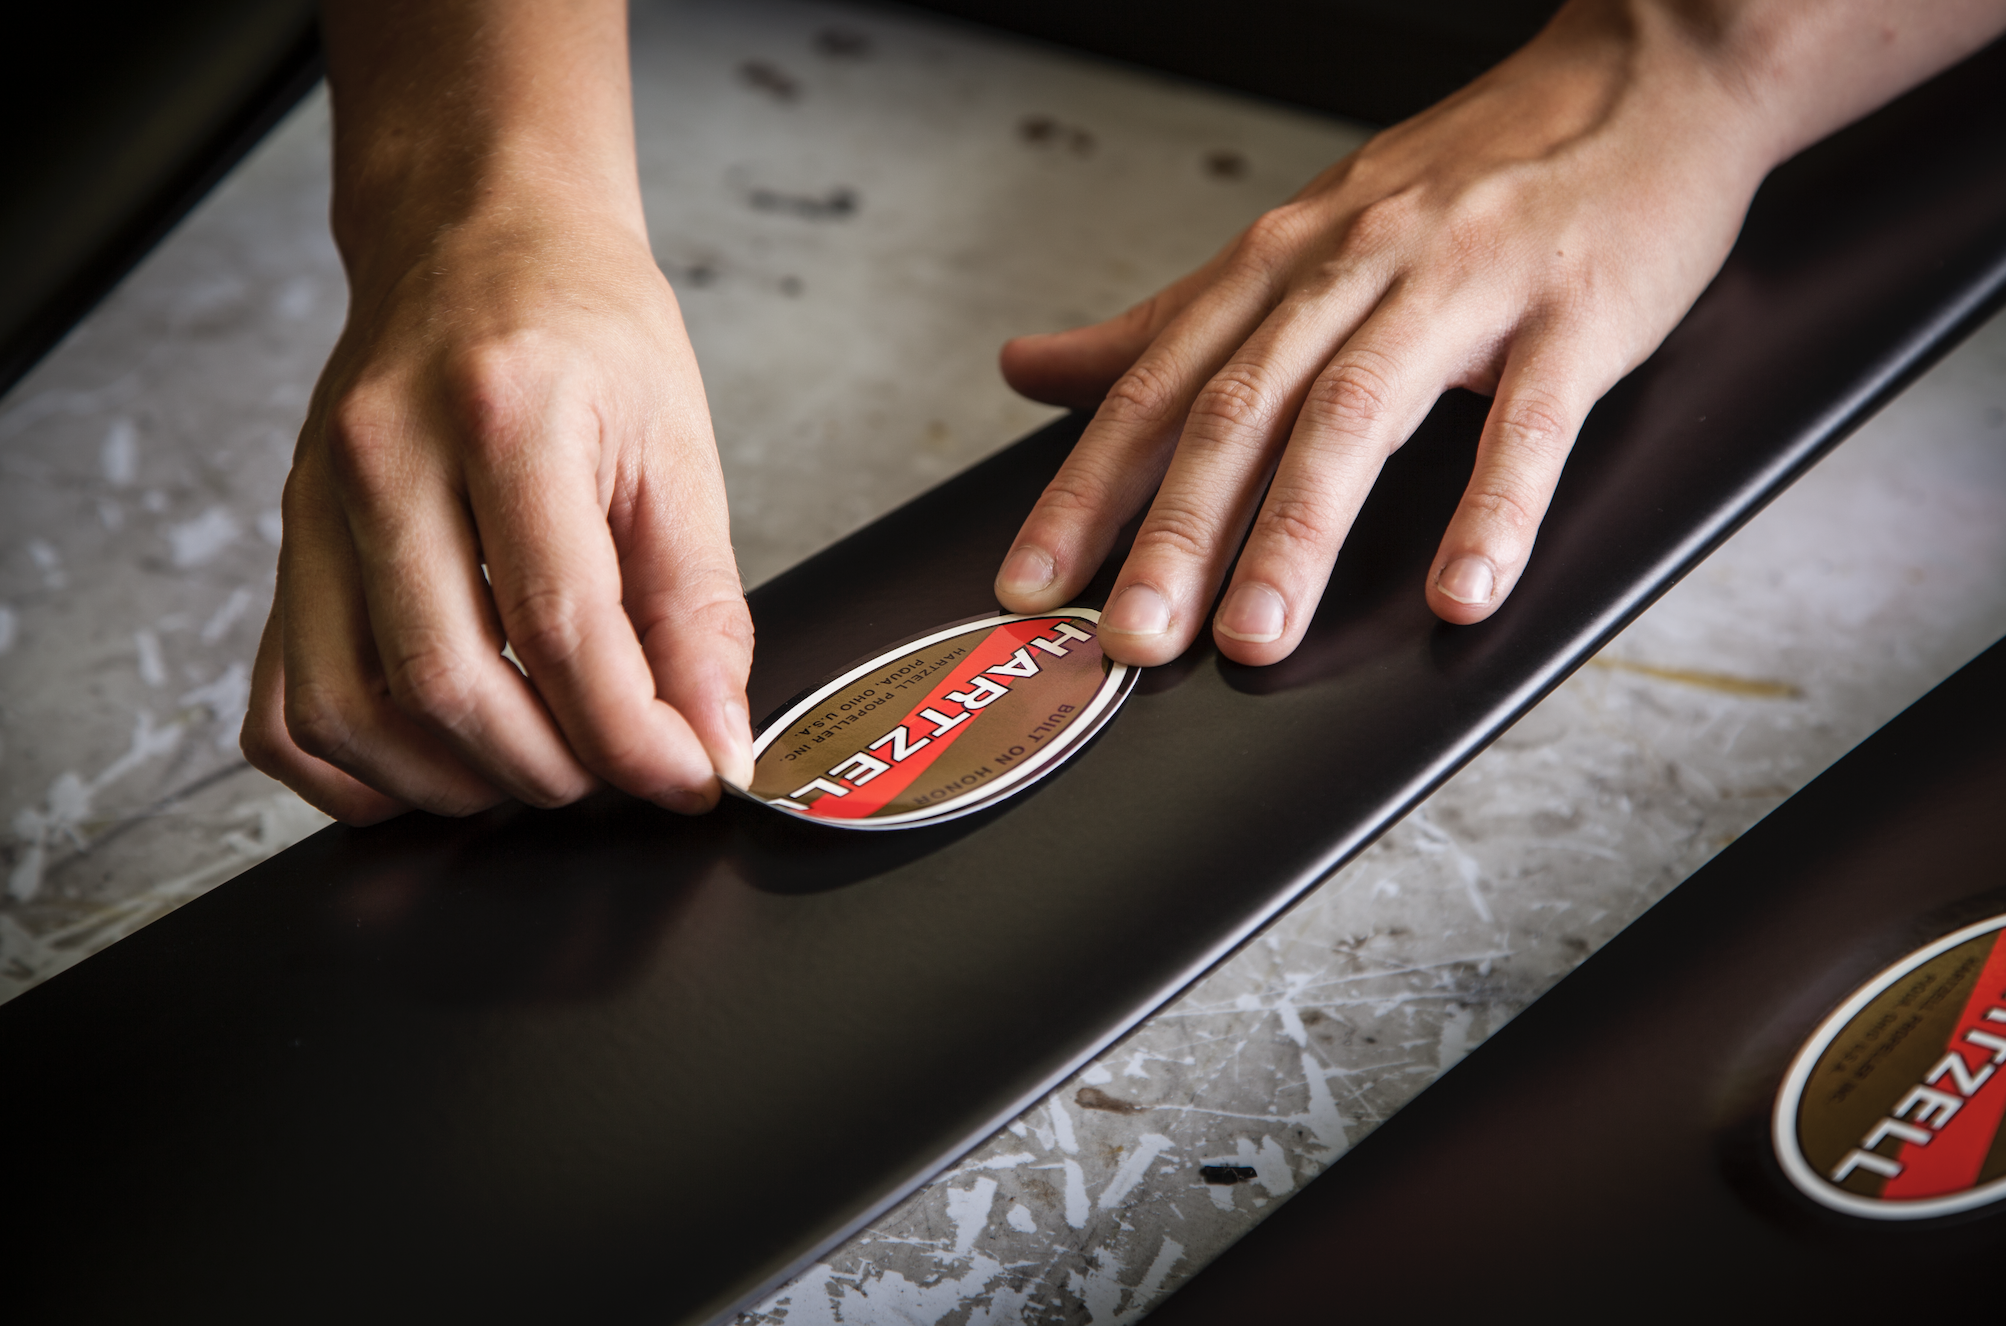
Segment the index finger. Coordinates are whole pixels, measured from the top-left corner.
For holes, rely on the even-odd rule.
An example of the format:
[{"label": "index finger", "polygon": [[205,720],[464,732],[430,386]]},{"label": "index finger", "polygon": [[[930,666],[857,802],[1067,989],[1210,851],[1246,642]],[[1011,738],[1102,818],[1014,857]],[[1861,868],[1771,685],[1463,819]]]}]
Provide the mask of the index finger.
[{"label": "index finger", "polygon": [[711,758],[691,724],[657,693],[656,677],[623,604],[622,567],[599,492],[597,466],[581,452],[594,444],[599,421],[590,411],[576,409],[549,419],[538,445],[509,447],[502,461],[469,475],[469,495],[488,560],[490,584],[507,638],[577,758],[591,771],[628,793],[686,813],[708,809],[720,794]]}]

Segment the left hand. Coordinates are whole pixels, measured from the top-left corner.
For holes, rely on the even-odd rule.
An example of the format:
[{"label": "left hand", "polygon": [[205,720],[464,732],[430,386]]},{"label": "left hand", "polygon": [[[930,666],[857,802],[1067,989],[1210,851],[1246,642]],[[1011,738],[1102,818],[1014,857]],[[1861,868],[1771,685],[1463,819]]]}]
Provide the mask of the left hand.
[{"label": "left hand", "polygon": [[1070,600],[1095,573],[1123,523],[1159,488],[1100,622],[1109,655],[1140,666],[1168,662],[1191,645],[1237,551],[1238,565],[1212,627],[1223,655],[1256,666],[1284,659],[1301,640],[1346,534],[1379,470],[1449,387],[1495,395],[1469,485],[1426,577],[1426,602],[1448,623],[1478,623],[1496,610],[1522,574],[1566,456],[1592,403],[1657,347],[1722,265],[1762,176],[1779,161],[1992,37],[2006,12],[1998,0],[1573,0],[1532,43],[1458,94],[1379,136],[1258,221],[1205,266],[1109,323],[1007,344],[1002,367],[1013,387],[1039,400],[1099,411],[1025,523],[995,582],[998,599],[1013,612],[1044,611]]}]

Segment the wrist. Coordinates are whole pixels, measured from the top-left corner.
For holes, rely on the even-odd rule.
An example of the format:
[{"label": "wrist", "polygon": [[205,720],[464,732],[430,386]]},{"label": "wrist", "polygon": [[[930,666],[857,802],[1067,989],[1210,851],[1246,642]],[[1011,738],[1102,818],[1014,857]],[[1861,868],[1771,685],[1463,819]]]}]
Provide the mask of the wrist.
[{"label": "wrist", "polygon": [[446,250],[520,247],[569,235],[622,236],[646,250],[648,243],[638,184],[631,168],[583,163],[560,144],[523,138],[469,152],[411,153],[399,159],[359,161],[337,172],[331,208],[331,230],[352,284],[365,286],[396,277],[416,262]]},{"label": "wrist", "polygon": [[1730,0],[1569,0],[1536,39],[1495,72],[1527,84],[1570,89],[1571,134],[1616,129],[1667,158],[1682,159],[1694,179],[1751,194],[1767,172],[1797,148],[1747,70],[1772,55],[1760,45],[1774,36],[1738,21],[1743,7]]},{"label": "wrist", "polygon": [[623,0],[444,0],[417,6],[401,0],[327,0],[324,19],[334,119],[334,187],[330,225],[353,282],[379,269],[402,270],[458,233],[526,234],[553,223],[623,229],[645,248],[646,236],[636,166]]}]

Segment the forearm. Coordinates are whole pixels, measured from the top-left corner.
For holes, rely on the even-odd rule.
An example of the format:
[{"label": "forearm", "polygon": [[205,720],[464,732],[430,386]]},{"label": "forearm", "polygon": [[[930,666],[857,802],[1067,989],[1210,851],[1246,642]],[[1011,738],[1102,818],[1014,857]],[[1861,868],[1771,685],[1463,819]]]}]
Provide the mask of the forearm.
[{"label": "forearm", "polygon": [[362,278],[375,263],[401,264],[444,229],[476,221],[503,224],[523,209],[588,209],[646,239],[635,162],[624,0],[327,0],[324,23],[335,124],[332,229],[353,277]]},{"label": "forearm", "polygon": [[2006,0],[1576,0],[1567,9],[1600,11],[1697,61],[1709,82],[1739,110],[1740,134],[1766,170],[1974,52],[2006,30]]}]

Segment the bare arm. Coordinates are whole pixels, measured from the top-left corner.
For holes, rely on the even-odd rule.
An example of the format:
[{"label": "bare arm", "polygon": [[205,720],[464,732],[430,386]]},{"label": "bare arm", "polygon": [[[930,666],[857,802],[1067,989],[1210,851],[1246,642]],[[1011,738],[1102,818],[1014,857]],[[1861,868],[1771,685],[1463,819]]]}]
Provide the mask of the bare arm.
[{"label": "bare arm", "polygon": [[[715,804],[718,772],[742,780],[751,767],[744,693],[751,643],[703,389],[672,293],[649,252],[635,165],[622,0],[329,0],[325,24],[335,123],[334,231],[350,280],[349,321],[316,389],[288,482],[277,600],[260,649],[243,746],[253,762],[340,818],[363,823],[413,807],[460,815],[511,797],[544,806],[573,800],[603,781],[681,811]],[[509,643],[528,678],[501,655]]]},{"label": "bare arm", "polygon": [[1721,267],[1760,180],[1779,162],[1993,39],[2006,25],[2003,0],[1572,0],[1532,43],[1460,93],[1378,136],[1244,232],[1207,265],[1109,323],[1007,344],[1002,367],[1014,386],[1037,399],[1099,410],[1079,445],[1029,517],[998,574],[997,595],[1016,612],[1062,604],[1090,579],[1124,520],[1151,503],[1101,625],[1109,653],[1136,664],[1162,663],[1189,647],[1237,551],[1241,557],[1212,628],[1221,652],[1246,664],[1276,662],[1300,642],[1349,527],[1387,456],[1404,442],[1444,390],[1460,386],[1495,396],[1468,489],[1444,536],[1423,592],[1439,617],[1462,624],[1489,617],[1520,577],[1567,454],[1592,403],[1654,350]]}]

